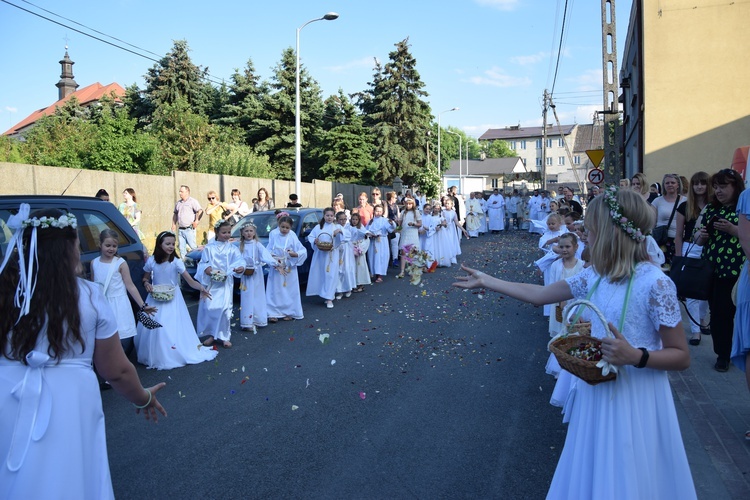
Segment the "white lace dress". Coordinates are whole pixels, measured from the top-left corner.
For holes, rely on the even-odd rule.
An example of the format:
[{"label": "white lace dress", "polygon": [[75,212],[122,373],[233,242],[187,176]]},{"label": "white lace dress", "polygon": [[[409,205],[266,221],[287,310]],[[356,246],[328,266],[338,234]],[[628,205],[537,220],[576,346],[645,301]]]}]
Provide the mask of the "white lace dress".
[{"label": "white lace dress", "polygon": [[[569,426],[565,444],[547,498],[606,499],[656,498],[697,498],[681,436],[672,394],[666,371],[625,366],[620,371],[616,380],[592,386],[573,376],[564,410]],[[673,282],[657,267],[647,262],[637,266],[623,330],[623,334],[633,346],[646,348],[651,351],[662,349],[658,328],[662,325],[673,327],[681,322],[681,314]],[[611,323],[618,325],[625,299],[627,282],[613,284],[602,279],[591,299]],[[574,298],[584,298],[599,278],[592,267],[567,280]],[[594,317],[591,333],[598,338],[604,336],[603,326]]]}]

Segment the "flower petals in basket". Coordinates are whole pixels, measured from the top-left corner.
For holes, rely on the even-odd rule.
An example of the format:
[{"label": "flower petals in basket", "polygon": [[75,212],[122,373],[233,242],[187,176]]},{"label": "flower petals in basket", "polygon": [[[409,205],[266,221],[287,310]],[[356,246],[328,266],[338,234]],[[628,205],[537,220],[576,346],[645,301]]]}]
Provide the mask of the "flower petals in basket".
[{"label": "flower petals in basket", "polygon": [[[591,336],[591,323],[576,323],[574,324],[566,324],[564,332],[552,339],[548,345],[549,350],[553,353],[562,368],[592,385],[614,380],[617,373],[617,367],[603,360],[601,350],[601,340]],[[588,300],[575,300],[567,304],[563,313],[563,318],[568,318],[573,307],[580,306],[586,306],[592,309],[597,317],[601,320],[608,334],[613,337],[606,319],[596,306]]]},{"label": "flower petals in basket", "polygon": [[324,251],[329,251],[333,249],[333,236],[330,234],[325,232],[321,232],[314,241],[318,249]]},{"label": "flower petals in basket", "polygon": [[227,278],[227,274],[224,272],[220,270],[213,270],[210,274],[210,279],[215,282],[225,282]]},{"label": "flower petals in basket", "polygon": [[171,301],[174,297],[175,291],[175,286],[171,285],[161,284],[159,285],[153,285],[151,295],[154,300],[161,302],[167,302]]}]

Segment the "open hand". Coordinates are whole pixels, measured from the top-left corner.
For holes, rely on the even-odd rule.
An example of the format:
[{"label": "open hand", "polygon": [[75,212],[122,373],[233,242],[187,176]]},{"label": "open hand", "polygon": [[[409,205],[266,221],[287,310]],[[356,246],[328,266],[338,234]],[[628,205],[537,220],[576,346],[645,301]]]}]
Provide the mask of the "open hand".
[{"label": "open hand", "polygon": [[146,419],[147,420],[153,420],[154,424],[158,422],[158,413],[161,413],[165,418],[168,414],[156,397],[156,393],[164,387],[166,386],[166,383],[162,382],[147,389],[152,395],[151,403],[145,408],[142,409],[136,408],[136,414],[140,414],[142,410]]},{"label": "open hand", "polygon": [[457,281],[452,284],[452,286],[465,289],[484,288],[483,279],[486,275],[479,271],[468,267],[462,264],[460,268],[468,274],[464,276],[456,276]]}]

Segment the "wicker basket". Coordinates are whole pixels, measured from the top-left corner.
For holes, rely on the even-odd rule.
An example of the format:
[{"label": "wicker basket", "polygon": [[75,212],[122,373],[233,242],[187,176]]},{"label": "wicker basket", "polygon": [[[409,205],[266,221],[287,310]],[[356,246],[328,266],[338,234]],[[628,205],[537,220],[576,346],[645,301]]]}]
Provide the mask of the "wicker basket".
[{"label": "wicker basket", "polygon": [[167,302],[171,301],[174,297],[175,291],[175,286],[162,284],[160,285],[153,285],[151,294],[152,298],[156,301],[163,302]]},{"label": "wicker basket", "polygon": [[246,276],[252,276],[254,273],[255,269],[251,267],[246,267],[243,272],[243,275]]},{"label": "wicker basket", "polygon": [[[590,361],[576,357],[567,352],[584,342],[600,342],[600,340],[590,335],[591,323],[584,323],[566,324],[566,333],[552,339],[548,345],[549,350],[553,353],[562,368],[591,385],[595,385],[616,379],[616,373],[610,372],[606,375],[602,375],[602,368],[597,367],[597,361]],[[608,334],[613,336],[603,315],[594,304],[586,300],[577,300],[569,303],[562,314],[565,319],[574,306],[583,305],[592,309],[603,323]]]},{"label": "wicker basket", "polygon": [[333,236],[330,234],[325,232],[321,232],[314,241],[318,249],[324,251],[329,251],[333,249]]},{"label": "wicker basket", "polygon": [[561,304],[557,303],[555,306],[555,318],[558,323],[563,323],[563,308]]}]

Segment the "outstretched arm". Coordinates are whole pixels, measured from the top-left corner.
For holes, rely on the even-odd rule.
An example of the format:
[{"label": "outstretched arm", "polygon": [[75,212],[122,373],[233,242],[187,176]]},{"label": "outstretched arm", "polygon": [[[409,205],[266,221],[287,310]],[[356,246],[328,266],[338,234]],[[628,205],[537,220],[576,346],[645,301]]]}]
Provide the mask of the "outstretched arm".
[{"label": "outstretched arm", "polygon": [[545,286],[505,281],[492,277],[480,271],[462,265],[461,269],[466,272],[467,276],[459,276],[453,286],[466,289],[481,288],[486,288],[534,305],[551,304],[574,298],[567,281],[561,281]]}]

